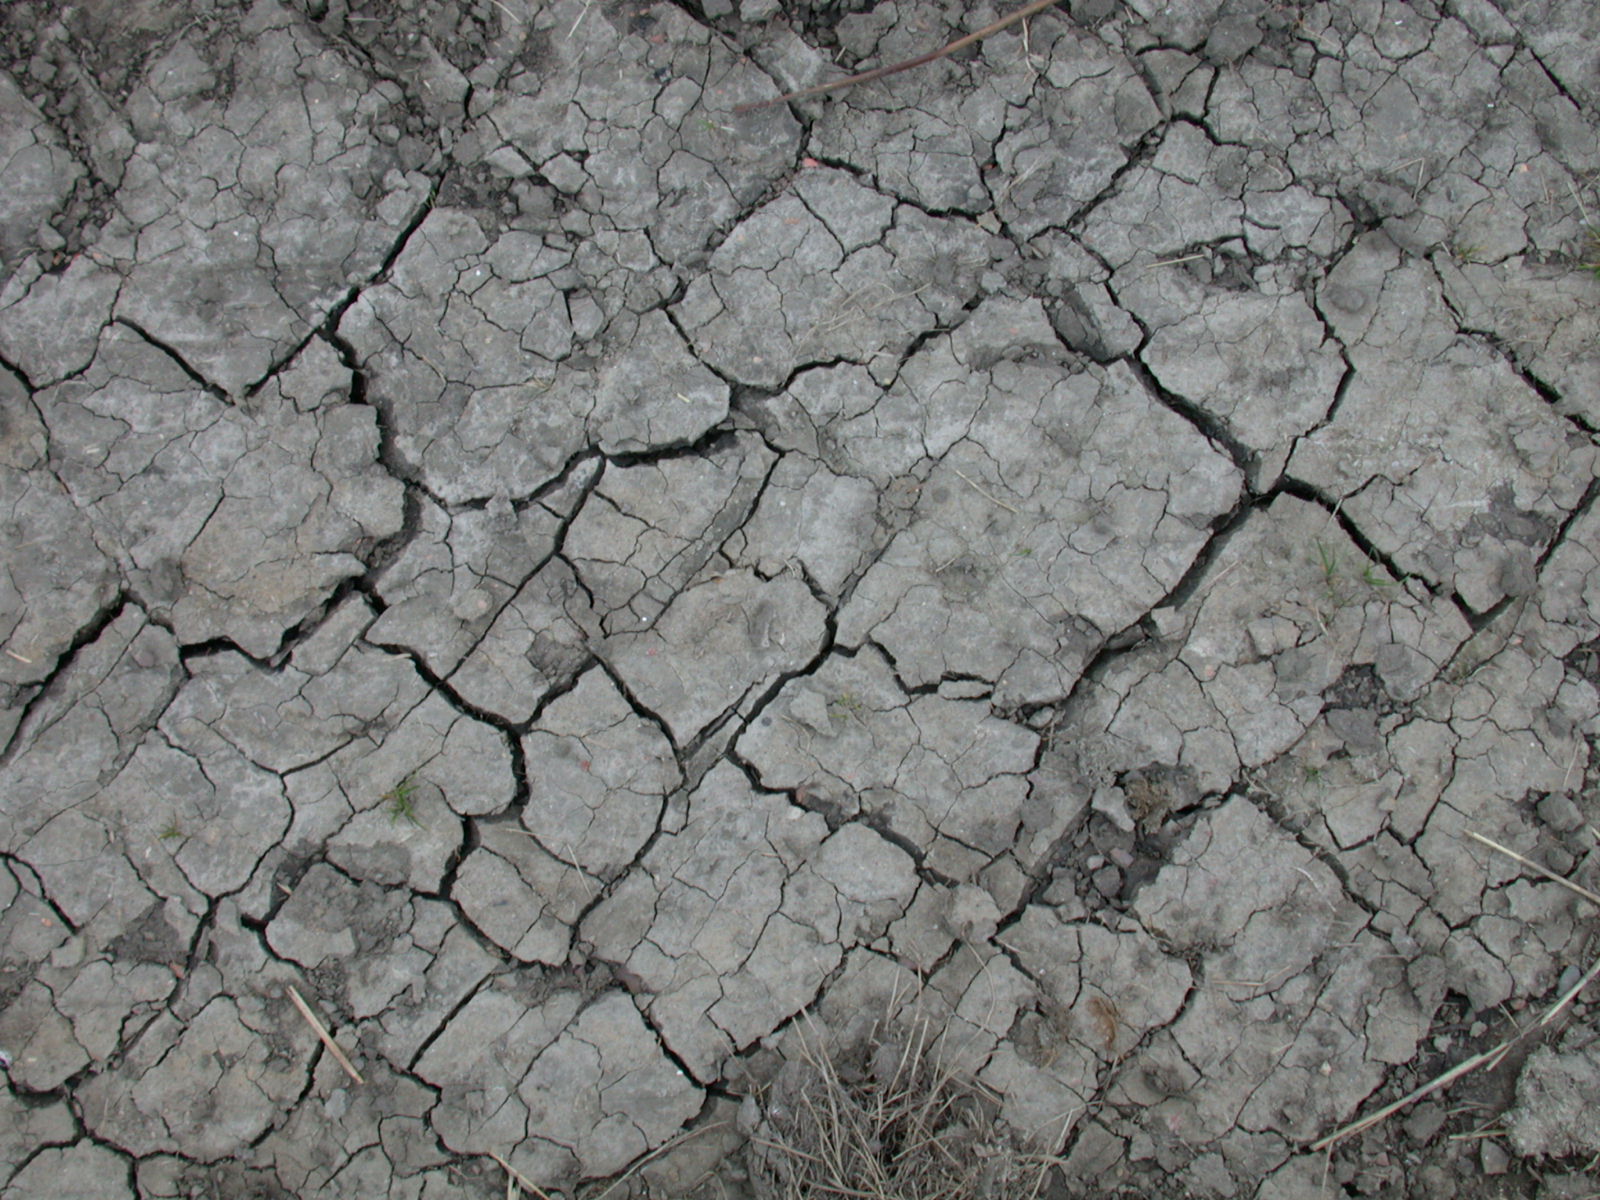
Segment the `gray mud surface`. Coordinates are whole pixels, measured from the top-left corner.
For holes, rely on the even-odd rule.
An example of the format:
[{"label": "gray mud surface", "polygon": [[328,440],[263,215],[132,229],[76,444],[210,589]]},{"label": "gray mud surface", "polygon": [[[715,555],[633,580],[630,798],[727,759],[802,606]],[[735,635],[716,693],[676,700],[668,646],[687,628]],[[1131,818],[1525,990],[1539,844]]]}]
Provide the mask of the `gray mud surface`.
[{"label": "gray mud surface", "polygon": [[[1596,961],[1594,908],[1468,834],[1600,887],[1600,279],[1600,10],[1589,0],[1073,0],[945,60],[840,94],[738,114],[736,106],[939,46],[1015,7],[947,0],[13,0],[0,11],[0,1040],[0,1199],[504,1196],[503,1160],[548,1193],[687,1197],[755,1195],[740,1154],[802,1029],[846,1046],[902,1007],[931,1018],[1017,1139],[1060,1158],[1055,1197],[1585,1196],[1600,1143],[1600,1002],[1589,993],[1500,1060],[1320,1153],[1311,1144],[1531,1024]],[[358,1085],[294,1006],[293,988],[350,1057]]]}]

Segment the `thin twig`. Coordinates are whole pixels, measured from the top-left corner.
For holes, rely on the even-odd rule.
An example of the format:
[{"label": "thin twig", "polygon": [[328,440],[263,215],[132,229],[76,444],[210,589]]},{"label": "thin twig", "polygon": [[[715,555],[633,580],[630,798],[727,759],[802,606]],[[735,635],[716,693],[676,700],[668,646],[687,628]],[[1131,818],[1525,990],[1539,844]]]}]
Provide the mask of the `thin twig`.
[{"label": "thin twig", "polygon": [[1060,0],[1033,0],[1021,9],[973,33],[962,37],[938,49],[901,62],[853,75],[843,79],[791,92],[778,97],[737,106],[733,111],[740,114],[787,102],[818,95],[858,84],[870,82],[941,59],[1055,5]]},{"label": "thin twig", "polygon": [[1509,857],[1550,880],[1559,884],[1600,908],[1600,895],[1581,886],[1565,878],[1534,861],[1478,833],[1468,830],[1467,836]]},{"label": "thin twig", "polygon": [[335,1041],[329,1031],[315,1015],[293,985],[287,987],[288,996],[301,1014],[337,1062],[357,1085],[364,1085],[364,1079]]}]

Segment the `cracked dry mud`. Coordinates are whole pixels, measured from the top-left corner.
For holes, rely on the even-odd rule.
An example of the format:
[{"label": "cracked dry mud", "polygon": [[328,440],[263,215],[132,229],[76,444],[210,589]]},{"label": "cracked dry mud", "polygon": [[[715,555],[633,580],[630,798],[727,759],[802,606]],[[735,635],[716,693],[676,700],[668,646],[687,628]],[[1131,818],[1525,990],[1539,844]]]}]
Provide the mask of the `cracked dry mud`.
[{"label": "cracked dry mud", "polygon": [[[1322,1154],[1309,1145],[1526,1025],[1595,961],[1595,911],[1467,835],[1481,834],[1591,888],[1600,885],[1600,281],[1600,70],[1591,0],[1072,0],[952,58],[835,96],[737,114],[737,106],[941,45],[1008,10],[953,0],[80,0],[13,0],[0,14],[0,778],[0,1197],[494,1197],[510,1167],[550,1193],[626,1176],[614,1195],[748,1195],[739,1149],[799,1031],[850,1043],[899,1004],[919,1008],[1023,1144],[1060,1157],[1056,1196],[1580,1196],[1600,1145],[1595,997],[1510,1055]],[[355,1084],[293,1005],[291,987],[322,1017],[365,1081]]]}]

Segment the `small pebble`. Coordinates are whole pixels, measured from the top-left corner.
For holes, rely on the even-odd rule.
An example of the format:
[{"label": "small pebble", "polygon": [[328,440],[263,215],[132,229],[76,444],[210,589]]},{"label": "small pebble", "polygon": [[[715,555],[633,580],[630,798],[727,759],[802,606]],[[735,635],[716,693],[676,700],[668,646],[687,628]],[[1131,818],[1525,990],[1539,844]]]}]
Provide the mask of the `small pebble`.
[{"label": "small pebble", "polygon": [[1092,877],[1095,888],[1103,897],[1112,898],[1119,894],[1122,886],[1122,873],[1113,866],[1109,866],[1095,872]]},{"label": "small pebble", "polygon": [[1507,1171],[1509,1164],[1509,1153],[1497,1143],[1491,1140],[1486,1140],[1481,1143],[1480,1160],[1483,1171],[1487,1175],[1498,1175],[1503,1174]]}]

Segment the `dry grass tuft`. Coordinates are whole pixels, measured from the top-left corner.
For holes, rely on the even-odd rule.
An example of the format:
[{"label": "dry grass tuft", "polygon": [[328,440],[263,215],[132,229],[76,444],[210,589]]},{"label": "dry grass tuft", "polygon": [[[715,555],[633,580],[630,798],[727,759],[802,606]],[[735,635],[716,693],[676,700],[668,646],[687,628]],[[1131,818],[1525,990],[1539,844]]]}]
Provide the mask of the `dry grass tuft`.
[{"label": "dry grass tuft", "polygon": [[769,1090],[750,1152],[751,1178],[763,1200],[974,1200],[1036,1200],[1056,1159],[1023,1151],[998,1117],[998,1105],[985,1088],[941,1066],[937,1038],[926,1019],[908,1019],[890,1031],[875,1035],[853,1051],[829,1050],[813,1028],[796,1032],[788,1061]]}]

